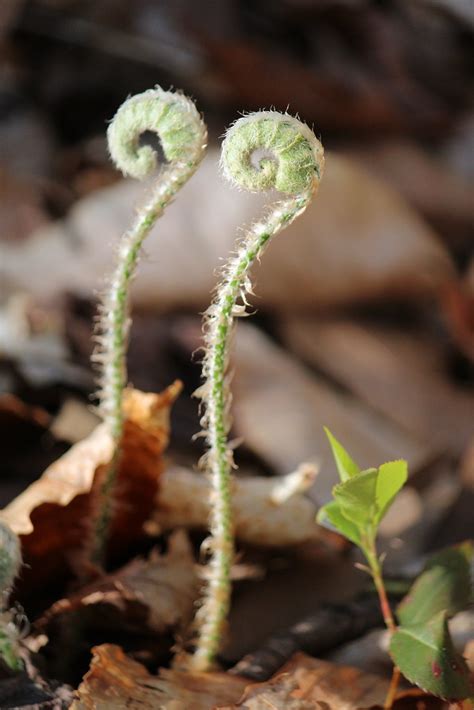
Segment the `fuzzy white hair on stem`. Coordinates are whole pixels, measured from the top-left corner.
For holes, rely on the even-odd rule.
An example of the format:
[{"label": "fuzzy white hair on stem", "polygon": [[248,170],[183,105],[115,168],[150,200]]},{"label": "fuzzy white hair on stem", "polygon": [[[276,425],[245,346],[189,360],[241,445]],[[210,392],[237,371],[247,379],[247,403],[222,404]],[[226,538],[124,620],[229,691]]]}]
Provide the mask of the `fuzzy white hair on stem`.
[{"label": "fuzzy white hair on stem", "polygon": [[118,471],[124,424],[122,408],[123,393],[127,383],[126,358],[130,326],[129,303],[130,285],[135,273],[143,242],[165,209],[172,201],[178,191],[195,172],[204,155],[207,138],[206,127],[193,102],[182,94],[155,88],[128,99],[119,109],[109,126],[107,134],[110,155],[118,168],[126,175],[142,180],[154,173],[158,166],[156,151],[149,145],[140,145],[140,139],[146,131],[157,133],[167,163],[161,169],[145,203],[140,207],[130,228],[122,237],[118,245],[115,268],[110,278],[99,309],[97,344],[94,360],[99,363],[100,411],[114,441],[114,456],[103,477],[92,539],[91,560],[100,565],[103,561],[111,522],[113,493]]},{"label": "fuzzy white hair on stem", "polygon": [[243,116],[230,127],[222,144],[221,163],[224,176],[234,185],[253,192],[275,189],[284,195],[283,199],[275,203],[264,217],[247,229],[222,271],[222,277],[215,293],[215,298],[204,317],[205,354],[203,361],[203,384],[198,393],[205,410],[201,422],[205,432],[207,449],[203,464],[211,480],[211,502],[210,539],[205,544],[211,555],[203,600],[196,616],[198,634],[195,652],[189,662],[193,670],[209,670],[213,665],[222,642],[231,597],[231,568],[234,557],[234,538],[232,514],[232,480],[233,455],[229,442],[231,395],[228,369],[234,319],[247,314],[247,296],[252,293],[250,274],[252,266],[262,255],[271,238],[291,223],[306,209],[318,187],[324,167],[324,153],[322,145],[308,126],[292,116],[272,111],[263,111]]}]

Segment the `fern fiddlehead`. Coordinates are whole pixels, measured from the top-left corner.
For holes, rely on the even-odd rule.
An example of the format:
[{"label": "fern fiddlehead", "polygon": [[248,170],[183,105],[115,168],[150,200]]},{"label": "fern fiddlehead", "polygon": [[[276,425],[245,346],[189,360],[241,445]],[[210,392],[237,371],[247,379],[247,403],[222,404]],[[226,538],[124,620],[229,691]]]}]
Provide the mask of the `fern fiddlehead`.
[{"label": "fern fiddlehead", "polygon": [[102,563],[111,517],[112,494],[120,458],[120,448],[124,425],[122,409],[123,392],[127,384],[126,356],[130,323],[129,312],[129,294],[130,284],[135,272],[142,245],[158,219],[179,190],[195,172],[204,155],[207,137],[207,130],[193,102],[182,94],[163,90],[158,87],[128,99],[119,109],[108,129],[108,143],[111,156],[117,167],[126,175],[142,180],[156,171],[158,161],[154,149],[148,145],[140,145],[140,138],[147,130],[158,134],[167,164],[161,170],[145,204],[138,210],[132,225],[119,242],[116,265],[102,301],[98,331],[98,345],[94,358],[100,365],[100,409],[113,439],[114,455],[102,481],[97,519],[95,523],[92,556],[95,563]]},{"label": "fern fiddlehead", "polygon": [[228,131],[223,143],[221,162],[225,177],[237,186],[252,191],[275,189],[284,195],[283,199],[275,203],[264,217],[249,228],[226,264],[212,304],[205,315],[204,325],[206,349],[203,364],[203,384],[198,393],[204,404],[203,426],[207,443],[205,466],[211,478],[212,489],[211,536],[208,544],[211,554],[203,603],[197,614],[198,641],[191,665],[195,670],[206,670],[212,665],[219,648],[230,604],[231,585],[230,574],[234,553],[231,495],[231,469],[234,461],[228,441],[231,397],[227,375],[234,318],[245,313],[246,297],[251,290],[250,273],[253,264],[263,253],[271,238],[291,223],[306,209],[319,185],[324,165],[323,147],[309,127],[290,115],[271,111],[263,111],[240,118]]}]

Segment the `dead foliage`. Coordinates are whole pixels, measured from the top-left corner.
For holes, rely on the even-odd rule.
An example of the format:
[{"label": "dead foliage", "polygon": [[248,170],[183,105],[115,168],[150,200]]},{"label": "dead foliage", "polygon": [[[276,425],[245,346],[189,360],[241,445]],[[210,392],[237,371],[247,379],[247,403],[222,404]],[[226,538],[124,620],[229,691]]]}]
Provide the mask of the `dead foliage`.
[{"label": "dead foliage", "polygon": [[[84,573],[84,544],[87,537],[98,484],[112,453],[112,441],[104,426],[99,425],[89,437],[74,446],[61,458],[49,467],[42,476],[1,512],[1,516],[21,538],[25,564],[19,587],[20,598],[37,597],[53,581],[57,588],[74,573]],[[143,524],[152,512],[163,465],[162,456],[168,442],[169,432],[169,410],[180,390],[180,383],[175,383],[160,395],[128,390],[124,406],[127,417],[123,442],[123,453],[118,478],[112,534],[111,554],[124,552],[143,536]]]}]

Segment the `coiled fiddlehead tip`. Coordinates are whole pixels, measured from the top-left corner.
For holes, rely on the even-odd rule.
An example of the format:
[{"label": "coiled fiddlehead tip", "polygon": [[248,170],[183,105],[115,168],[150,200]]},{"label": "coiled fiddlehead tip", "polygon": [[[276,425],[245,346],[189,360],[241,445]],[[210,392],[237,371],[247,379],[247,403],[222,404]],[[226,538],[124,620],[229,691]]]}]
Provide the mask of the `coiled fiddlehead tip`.
[{"label": "coiled fiddlehead tip", "polygon": [[308,126],[295,117],[275,111],[261,111],[244,116],[235,122],[228,130],[222,145],[221,162],[224,174],[232,183],[251,191],[260,191],[274,189],[289,195],[295,195],[317,187],[322,176],[324,165],[324,150],[322,145]]},{"label": "coiled fiddlehead tip", "polygon": [[192,164],[202,152],[206,142],[207,132],[200,115],[193,102],[182,94],[163,90],[158,86],[130,98],[121,105],[109,126],[107,133],[109,151],[113,161],[123,174],[142,180],[153,173],[157,168],[157,156],[155,150],[149,145],[140,145],[140,137],[147,131],[155,132],[159,136],[165,158],[169,162],[180,160]]}]

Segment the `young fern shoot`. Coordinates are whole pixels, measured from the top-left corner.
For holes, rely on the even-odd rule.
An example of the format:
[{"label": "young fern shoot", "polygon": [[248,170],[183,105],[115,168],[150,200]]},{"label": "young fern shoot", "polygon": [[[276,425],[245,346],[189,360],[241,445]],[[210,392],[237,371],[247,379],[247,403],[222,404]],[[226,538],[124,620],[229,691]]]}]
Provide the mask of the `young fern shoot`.
[{"label": "young fern shoot", "polygon": [[230,573],[234,552],[231,500],[231,470],[233,462],[228,440],[230,421],[229,413],[231,398],[227,371],[234,318],[245,313],[246,295],[251,292],[250,271],[253,264],[263,253],[270,239],[295,219],[306,209],[319,185],[324,165],[324,149],[309,127],[290,115],[271,111],[262,111],[241,118],[228,130],[222,148],[222,166],[225,177],[238,186],[254,192],[275,189],[285,197],[272,206],[264,218],[251,226],[224,268],[221,282],[216,289],[215,299],[205,315],[204,324],[206,352],[203,363],[203,385],[198,394],[205,406],[202,422],[206,435],[207,449],[205,465],[211,479],[212,491],[212,505],[209,548],[211,552],[206,589],[202,605],[197,614],[198,637],[196,651],[190,663],[195,670],[206,670],[211,667],[218,652],[229,607],[231,590]]},{"label": "young fern shoot", "polygon": [[127,384],[126,356],[130,323],[129,314],[129,290],[136,268],[142,244],[158,219],[179,190],[195,172],[204,155],[207,137],[207,130],[193,102],[182,94],[163,90],[159,86],[130,98],[120,107],[108,129],[108,143],[111,156],[117,167],[127,176],[143,179],[154,173],[157,167],[157,157],[153,147],[140,144],[140,138],[147,130],[158,134],[167,164],[161,170],[145,204],[138,210],[132,226],[123,236],[119,244],[116,265],[105,293],[100,311],[98,347],[94,357],[101,365],[100,386],[100,406],[104,420],[108,426],[114,442],[114,456],[102,483],[98,513],[95,525],[92,555],[94,562],[102,563],[111,519],[112,493],[117,474],[124,423],[122,409],[123,392]]}]

